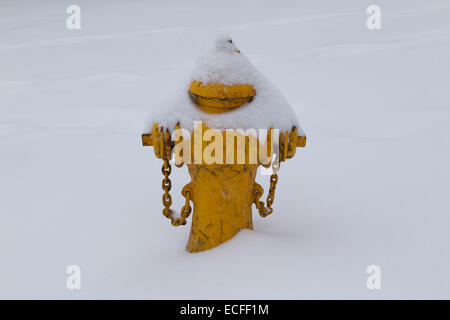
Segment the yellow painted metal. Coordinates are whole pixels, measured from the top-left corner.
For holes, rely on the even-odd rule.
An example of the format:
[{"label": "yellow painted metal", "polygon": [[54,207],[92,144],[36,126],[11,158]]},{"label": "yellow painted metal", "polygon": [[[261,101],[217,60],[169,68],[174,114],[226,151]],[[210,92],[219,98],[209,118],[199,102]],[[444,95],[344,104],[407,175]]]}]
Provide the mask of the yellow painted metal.
[{"label": "yellow painted metal", "polygon": [[256,93],[253,86],[247,84],[235,85],[230,86],[221,84],[208,84],[204,85],[201,81],[192,81],[190,88],[190,92],[200,96],[209,98],[226,99],[231,99],[248,97],[252,97],[256,95]]},{"label": "yellow painted metal", "polygon": [[306,145],[306,136],[299,136],[297,139],[297,147],[305,147]]},{"label": "yellow painted metal", "polygon": [[231,110],[251,101],[256,94],[255,89],[250,84],[242,84],[229,86],[221,84],[204,84],[199,81],[192,81],[189,90],[192,97],[202,110],[209,113],[222,113]]},{"label": "yellow painted metal", "polygon": [[243,228],[253,229],[252,218],[252,204],[254,200],[253,188],[258,165],[194,165],[188,165],[190,175],[193,194],[192,198],[194,205],[194,211],[189,239],[187,249],[190,252],[197,252],[210,249],[230,239]]},{"label": "yellow painted metal", "polygon": [[[195,156],[191,160],[191,164],[187,164],[191,178],[192,198],[194,205],[194,211],[190,235],[187,247],[188,252],[197,252],[212,248],[230,239],[243,228],[253,229],[252,218],[252,205],[255,201],[255,189],[259,186],[255,181],[256,172],[260,163],[267,160],[259,158],[259,148],[269,146],[260,144],[255,136],[245,136],[239,133],[234,138],[234,148],[227,150],[226,145],[227,136],[225,132],[214,130],[226,142],[222,144],[222,164],[208,164],[205,158],[199,163],[195,163]],[[245,143],[244,164],[237,164],[239,147],[237,141],[241,138]],[[204,140],[200,137],[201,149],[204,157],[207,150],[214,142],[210,140]],[[252,143],[257,146],[257,155],[252,158],[249,151]],[[194,141],[197,137],[195,131],[201,128],[194,128],[194,133],[191,143],[193,151],[199,141]],[[206,132],[209,128],[202,123],[202,132]],[[226,164],[226,158],[232,158],[233,164]]]},{"label": "yellow painted metal", "polygon": [[[267,148],[268,155],[272,154],[271,146],[268,142],[272,140],[273,131],[269,130],[266,143],[262,144],[254,136],[245,136],[245,155],[243,164],[236,164],[238,159],[238,144],[234,143],[232,151],[226,149],[226,132],[216,131],[223,139],[223,164],[208,164],[202,157],[200,162],[195,163],[194,150],[197,142],[203,154],[214,142],[210,140],[204,140],[203,136],[195,137],[196,127],[190,141],[185,142],[191,145],[191,156],[187,165],[191,178],[191,182],[183,188],[182,194],[186,197],[186,203],[181,212],[181,218],[173,219],[170,207],[172,201],[169,193],[171,185],[169,175],[168,160],[172,158],[172,151],[175,146],[183,141],[172,142],[170,131],[155,124],[151,134],[142,135],[143,146],[153,146],[156,156],[164,160],[163,172],[164,176],[163,185],[164,192],[163,199],[164,208],[163,214],[171,219],[172,224],[176,226],[185,224],[190,212],[189,200],[193,202],[194,209],[190,234],[187,248],[188,252],[197,252],[212,248],[230,239],[243,228],[252,229],[252,205],[255,204],[261,216],[265,217],[273,212],[271,206],[274,199],[275,188],[278,178],[275,174],[271,176],[271,183],[266,206],[260,199],[263,193],[262,187],[254,180],[259,165],[270,165],[265,158],[259,158],[259,147]],[[281,132],[279,139],[279,151],[280,161],[284,161],[294,156],[296,147],[304,146],[306,142],[306,137],[297,135],[297,130],[294,126],[291,131]],[[256,160],[251,157],[249,150],[251,143],[256,143],[258,150]],[[233,152],[233,164],[226,164],[227,157],[231,157],[230,152]],[[209,128],[202,123],[201,131],[206,132]],[[234,142],[243,137],[237,132]],[[179,165],[184,165],[182,161]]]},{"label": "yellow painted metal", "polygon": [[[155,150],[155,155],[159,158],[161,158],[160,152],[161,144],[160,140],[161,136],[158,124],[155,124],[152,133],[148,134],[142,134],[142,146],[154,146]],[[297,136],[297,129],[294,127],[289,134],[289,142],[288,149],[287,158],[292,158],[295,154],[295,147],[306,147],[306,136]],[[284,135],[280,134],[281,140],[280,138],[281,147],[284,147],[284,139],[285,141]],[[270,130],[268,138],[269,140],[271,139]],[[203,129],[208,129],[205,125]]]},{"label": "yellow painted metal", "polygon": [[152,146],[153,144],[152,135],[150,134],[142,134],[142,142],[143,146]]}]

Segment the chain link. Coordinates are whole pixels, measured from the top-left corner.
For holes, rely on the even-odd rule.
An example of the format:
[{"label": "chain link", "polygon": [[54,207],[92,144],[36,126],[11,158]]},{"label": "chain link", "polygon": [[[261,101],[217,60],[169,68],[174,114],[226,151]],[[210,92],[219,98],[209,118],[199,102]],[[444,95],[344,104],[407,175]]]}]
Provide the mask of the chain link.
[{"label": "chain link", "polygon": [[186,198],[185,204],[182,208],[181,212],[180,217],[175,218],[176,212],[170,208],[172,202],[172,198],[170,194],[171,187],[172,185],[169,176],[171,172],[171,166],[168,159],[165,156],[163,159],[163,165],[161,170],[164,177],[162,181],[162,188],[164,192],[162,196],[162,201],[164,208],[162,211],[163,215],[171,220],[171,224],[175,226],[184,225],[186,224],[186,220],[189,216],[192,211],[190,204],[191,192],[188,188],[189,185],[185,186],[182,191],[182,195]]},{"label": "chain link", "polygon": [[275,191],[278,180],[278,175],[275,173],[270,176],[270,185],[268,195],[266,201],[267,205],[265,205],[263,201],[260,201],[260,199],[263,194],[263,189],[260,184],[255,183],[255,188],[254,192],[255,194],[255,198],[254,202],[257,209],[261,217],[266,217],[272,213],[273,211],[272,205],[275,197]]}]

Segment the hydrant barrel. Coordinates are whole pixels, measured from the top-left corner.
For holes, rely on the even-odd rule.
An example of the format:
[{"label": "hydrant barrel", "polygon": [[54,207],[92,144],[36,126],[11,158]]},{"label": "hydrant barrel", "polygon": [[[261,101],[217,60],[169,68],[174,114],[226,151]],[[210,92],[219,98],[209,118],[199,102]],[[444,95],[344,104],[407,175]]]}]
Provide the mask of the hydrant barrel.
[{"label": "hydrant barrel", "polygon": [[187,249],[190,252],[197,252],[212,248],[230,239],[243,228],[253,229],[252,218],[252,205],[254,197],[253,188],[258,165],[188,165],[190,175],[192,180],[194,211],[189,239]]}]

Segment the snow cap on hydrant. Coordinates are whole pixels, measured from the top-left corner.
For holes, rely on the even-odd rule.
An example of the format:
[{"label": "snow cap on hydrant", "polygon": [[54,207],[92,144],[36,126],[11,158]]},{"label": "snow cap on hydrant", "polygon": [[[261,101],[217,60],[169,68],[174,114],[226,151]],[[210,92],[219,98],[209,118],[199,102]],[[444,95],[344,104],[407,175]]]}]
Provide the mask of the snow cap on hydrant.
[{"label": "snow cap on hydrant", "polygon": [[[197,61],[189,79],[159,110],[164,110],[154,114],[151,120],[152,132],[142,135],[144,146],[153,146],[156,156],[164,161],[162,169],[163,177],[163,215],[170,219],[174,226],[186,224],[186,220],[192,211],[191,201],[194,205],[193,218],[187,251],[194,252],[210,249],[230,239],[240,230],[244,228],[253,229],[252,218],[253,203],[263,218],[271,214],[278,178],[274,165],[270,180],[270,187],[266,203],[260,200],[263,193],[262,187],[254,181],[259,165],[269,166],[275,164],[271,155],[275,156],[278,171],[279,163],[293,157],[297,147],[305,146],[306,138],[297,121],[295,114],[281,94],[262,76],[239,50],[229,36],[219,36],[209,53]],[[169,178],[171,171],[170,161],[174,153],[182,156],[174,162],[178,166],[187,165],[192,180],[182,190],[182,195],[187,199],[179,214],[171,208],[172,198],[169,192],[172,184]],[[263,139],[257,139],[255,134],[262,129],[267,131]],[[176,134],[181,128],[194,134],[188,136]]]},{"label": "snow cap on hydrant", "polygon": [[216,37],[214,45],[215,49],[219,52],[230,53],[230,54],[235,52],[240,53],[240,52],[236,46],[233,42],[231,37],[227,34],[221,34],[217,36]]},{"label": "snow cap on hydrant", "polygon": [[[231,129],[270,128],[277,128],[283,131],[296,127],[300,135],[305,135],[292,108],[276,87],[269,82],[253,65],[242,50],[240,54],[236,52],[235,40],[229,44],[230,36],[219,35],[215,40],[205,54],[196,60],[191,72],[174,87],[158,106],[152,107],[152,112],[146,122],[146,130],[151,130],[154,123],[159,123],[162,127],[173,130],[177,124],[192,132],[194,121],[202,120],[208,127],[220,130]],[[205,85],[210,84],[218,84],[230,86],[246,84],[252,86],[255,94],[250,102],[245,103],[238,108],[234,108],[228,112],[210,114],[206,112],[197,104],[196,100],[189,91],[192,81],[201,82]]]}]

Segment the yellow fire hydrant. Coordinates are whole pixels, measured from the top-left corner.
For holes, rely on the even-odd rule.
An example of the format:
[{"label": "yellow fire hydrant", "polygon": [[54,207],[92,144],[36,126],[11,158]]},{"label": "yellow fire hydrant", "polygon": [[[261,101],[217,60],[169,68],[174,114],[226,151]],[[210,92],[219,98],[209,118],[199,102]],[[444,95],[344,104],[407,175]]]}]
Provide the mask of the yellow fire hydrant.
[{"label": "yellow fire hydrant", "polygon": [[[153,146],[156,157],[163,160],[162,173],[164,177],[162,181],[163,197],[163,215],[170,219],[174,226],[184,225],[192,212],[191,201],[193,205],[193,217],[187,248],[188,252],[197,252],[213,248],[230,239],[243,228],[253,229],[252,216],[253,203],[261,216],[265,217],[271,214],[278,176],[275,170],[270,177],[270,186],[266,202],[260,201],[264,190],[255,180],[258,167],[262,165],[267,168],[273,165],[272,157],[274,153],[278,154],[278,161],[282,162],[295,155],[296,147],[305,147],[306,137],[298,134],[296,127],[292,127],[290,131],[280,132],[274,128],[267,128],[267,136],[263,141],[254,136],[239,132],[224,131],[211,128],[200,122],[193,130],[193,136],[180,134],[181,128],[179,124],[174,128],[164,128],[155,122],[152,132],[142,135],[143,146]],[[258,93],[252,85],[244,83],[235,85],[226,85],[218,83],[203,83],[194,79],[190,86],[188,94],[197,107],[209,114],[217,114],[231,111],[251,102]],[[175,156],[174,164],[179,167],[186,163],[192,181],[181,190],[186,202],[178,217],[171,207],[172,199],[170,194],[171,186],[170,174],[171,166],[169,162]],[[276,134],[278,138],[278,144],[273,142]]]}]

